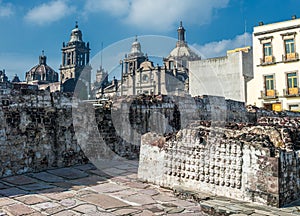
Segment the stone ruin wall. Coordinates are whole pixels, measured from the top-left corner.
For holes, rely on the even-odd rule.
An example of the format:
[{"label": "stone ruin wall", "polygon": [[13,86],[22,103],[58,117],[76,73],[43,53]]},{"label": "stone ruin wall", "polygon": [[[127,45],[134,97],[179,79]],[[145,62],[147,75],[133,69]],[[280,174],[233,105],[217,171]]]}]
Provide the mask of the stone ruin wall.
[{"label": "stone ruin wall", "polygon": [[[8,176],[30,172],[34,172],[59,167],[64,167],[88,162],[90,160],[85,156],[95,154],[95,148],[81,150],[83,146],[79,142],[83,136],[88,136],[87,141],[93,140],[93,137],[99,138],[91,133],[84,134],[76,133],[74,127],[73,114],[74,105],[71,95],[59,93],[51,93],[44,91],[35,91],[28,90],[24,91],[14,91],[10,94],[0,96],[0,118],[2,123],[0,127],[0,176]],[[92,127],[96,126],[97,131],[103,139],[105,144],[117,155],[130,159],[137,159],[139,156],[140,140],[141,134],[145,133],[151,129],[148,124],[144,124],[147,119],[147,111],[143,105],[131,98],[116,99],[113,104],[110,100],[101,107],[92,107],[96,122]],[[159,104],[151,106],[152,111],[155,106],[158,111],[163,110],[171,116],[173,115],[173,106],[164,101]],[[123,139],[122,133],[130,134],[133,130],[138,132],[135,137],[129,136],[131,139]],[[121,114],[120,122],[113,120],[112,111]],[[100,152],[101,148],[98,149],[96,157],[104,157],[108,151]],[[124,126],[124,116],[129,116],[125,120],[129,121]],[[117,126],[121,127],[121,133],[116,131]],[[85,110],[78,115],[86,116]],[[123,103],[122,107],[118,107],[118,103]],[[98,144],[97,140],[91,144]],[[173,117],[170,117],[170,121],[173,121]],[[90,107],[92,104],[86,104]],[[164,110],[162,106],[166,107]]]},{"label": "stone ruin wall", "polygon": [[0,99],[0,117],[1,121],[0,132],[0,176],[6,176],[20,174],[27,172],[38,171],[51,168],[68,166],[80,163],[84,163],[88,161],[84,154],[77,143],[73,127],[71,107],[71,97],[57,93],[36,92],[36,93],[13,92],[9,95],[2,95]]},{"label": "stone ruin wall", "polygon": [[[291,118],[287,117],[265,117],[258,120],[258,124],[263,125],[268,125],[277,129],[280,134],[281,139],[277,143],[282,146],[283,146],[283,150],[278,151],[274,157],[269,158],[269,160],[277,160],[278,166],[273,168],[274,174],[278,172],[278,184],[279,186],[276,192],[279,194],[279,198],[280,200],[279,205],[282,206],[300,198],[300,118],[298,117]],[[261,167],[265,169],[269,170],[273,167],[270,167],[270,163],[262,163]]]},{"label": "stone ruin wall", "polygon": [[[300,195],[299,145],[300,137],[300,121],[299,114],[287,112],[277,113],[251,108],[247,110],[232,101],[226,101],[226,109],[231,106],[232,110],[222,111],[216,109],[221,107],[215,103],[202,114],[195,122],[190,122],[189,126],[171,134],[165,135],[154,133],[148,133],[143,135],[142,139],[138,177],[143,180],[174,189],[178,187],[196,191],[202,191],[218,195],[279,207],[298,199]],[[213,109],[218,110],[214,115],[208,111]],[[217,120],[226,118],[226,123]],[[210,106],[208,102],[203,104]]]},{"label": "stone ruin wall", "polygon": [[[123,157],[130,158],[138,158],[140,150],[141,136],[146,133],[153,132],[160,134],[170,134],[182,129],[195,120],[203,120],[210,121],[217,119],[219,124],[223,124],[226,122],[239,122],[243,123],[252,121],[256,121],[256,115],[247,111],[243,103],[230,100],[226,100],[222,97],[215,97],[207,96],[194,98],[190,97],[172,96],[158,95],[160,96],[129,96],[113,100],[106,103],[107,109],[97,108],[95,113],[97,120],[99,131],[105,141],[115,153]],[[214,107],[209,105],[214,103]]]},{"label": "stone ruin wall", "polygon": [[[143,180],[170,187],[178,185],[199,190],[204,190],[235,198],[277,206],[281,206],[298,198],[300,194],[299,162],[299,114],[290,112],[276,113],[254,108],[246,109],[244,104],[218,97],[211,97],[207,96],[192,98],[158,96],[156,97],[128,97],[106,102],[104,106],[93,108],[95,112],[97,127],[105,142],[115,153],[123,157],[134,158],[139,157],[141,137],[143,135],[140,159],[139,177]],[[2,121],[0,128],[0,158],[1,162],[0,176],[12,175],[58,167],[62,167],[87,162],[88,160],[78,142],[78,135],[74,132],[71,97],[60,93],[49,93],[45,92],[31,93],[13,92],[9,95],[2,95],[0,99],[0,117]],[[113,112],[120,114],[120,118],[114,119]]]},{"label": "stone ruin wall", "polygon": [[[11,94],[0,96],[0,117],[2,123],[0,127],[0,160],[1,164],[0,169],[0,176],[8,176],[30,172],[34,172],[59,167],[64,167],[88,162],[90,160],[85,156],[90,156],[96,152],[97,157],[103,157],[111,152],[105,151],[101,152],[101,147],[97,152],[94,148],[86,149],[82,149],[82,143],[80,143],[82,136],[87,136],[87,142],[91,140],[92,144],[99,144],[98,140],[94,141],[95,137],[94,130],[86,134],[76,133],[74,126],[73,116],[74,106],[71,95],[59,93],[51,93],[44,91],[36,91],[26,90],[24,91],[12,91]],[[152,129],[148,123],[149,111],[157,110],[156,114],[160,115],[161,111],[170,119],[170,124],[176,126],[176,122],[173,122],[177,117],[173,115],[174,106],[167,101],[156,101],[148,106],[144,106],[140,99],[128,98],[124,98],[113,101],[107,101],[100,107],[92,107],[96,122],[94,122],[97,130],[104,142],[116,155],[130,159],[135,159],[139,158],[140,140],[141,135]],[[113,120],[112,111],[121,114],[122,118]],[[122,133],[130,134],[129,139],[123,139]],[[136,136],[131,136],[132,131],[137,131]],[[86,116],[85,110],[78,115]],[[90,108],[92,104],[85,104]],[[119,127],[120,132],[115,129]]]}]

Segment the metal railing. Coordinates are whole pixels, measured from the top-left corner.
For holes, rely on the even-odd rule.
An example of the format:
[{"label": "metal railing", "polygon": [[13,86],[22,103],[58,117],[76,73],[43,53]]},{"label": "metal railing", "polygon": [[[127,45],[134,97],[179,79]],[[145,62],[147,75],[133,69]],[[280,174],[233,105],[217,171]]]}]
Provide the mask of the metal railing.
[{"label": "metal railing", "polygon": [[286,89],[283,89],[283,96],[289,97],[298,96],[300,95],[300,89],[298,88],[290,88]]},{"label": "metal railing", "polygon": [[292,53],[289,53],[282,55],[282,60],[283,62],[298,61],[299,59],[299,54],[296,52]]},{"label": "metal railing", "polygon": [[261,98],[264,99],[268,99],[277,98],[278,96],[278,91],[274,89],[275,90],[267,90],[269,91],[265,90],[261,91]]},{"label": "metal railing", "polygon": [[260,58],[260,64],[263,65],[275,64],[276,63],[275,58],[274,56],[265,56],[264,58]]}]

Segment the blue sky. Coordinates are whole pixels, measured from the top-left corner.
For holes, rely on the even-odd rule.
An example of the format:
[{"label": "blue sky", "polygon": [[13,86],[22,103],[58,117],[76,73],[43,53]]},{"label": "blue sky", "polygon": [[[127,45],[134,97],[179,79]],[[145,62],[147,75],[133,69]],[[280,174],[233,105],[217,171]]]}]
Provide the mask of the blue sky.
[{"label": "blue sky", "polygon": [[50,0],[46,1],[38,0],[23,1],[15,0],[10,1],[0,0],[0,23],[1,27],[0,54],[0,68],[5,69],[10,80],[15,73],[23,80],[26,71],[38,63],[38,57],[44,49],[48,64],[58,72],[61,59],[61,51],[62,43],[69,40],[70,33],[77,20],[83,33],[83,41],[90,42],[91,52],[91,58],[101,51],[101,42],[104,49],[125,39],[132,38],[124,41],[130,45],[134,36],[153,35],[176,38],[177,34],[176,30],[181,19],[186,30],[186,38],[189,44],[197,49],[206,57],[225,55],[226,50],[251,44],[251,35],[254,27],[261,21],[268,23],[291,19],[294,14],[300,16],[300,0],[294,0],[176,0]]}]

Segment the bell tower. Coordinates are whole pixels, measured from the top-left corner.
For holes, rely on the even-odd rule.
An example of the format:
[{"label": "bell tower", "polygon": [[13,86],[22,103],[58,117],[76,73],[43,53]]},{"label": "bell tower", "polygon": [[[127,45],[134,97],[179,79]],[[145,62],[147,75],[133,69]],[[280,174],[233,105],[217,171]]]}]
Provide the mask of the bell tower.
[{"label": "bell tower", "polygon": [[128,95],[136,95],[136,73],[139,68],[140,68],[140,64],[146,60],[147,59],[143,52],[141,50],[141,45],[136,36],[134,41],[131,46],[131,50],[130,53],[126,54],[126,55],[123,61],[122,74],[122,92],[124,91]]},{"label": "bell tower", "polygon": [[[67,88],[63,88],[63,91],[70,91],[74,90],[76,84],[79,79],[87,86],[89,92],[90,88],[91,76],[91,67],[89,64],[90,57],[90,53],[89,42],[85,43],[82,39],[82,33],[78,26],[77,21],[75,27],[71,32],[70,39],[66,45],[63,41],[62,54],[62,63],[60,66],[60,80],[62,87],[68,81],[69,83]],[[73,87],[70,86],[71,83],[73,83]]]}]

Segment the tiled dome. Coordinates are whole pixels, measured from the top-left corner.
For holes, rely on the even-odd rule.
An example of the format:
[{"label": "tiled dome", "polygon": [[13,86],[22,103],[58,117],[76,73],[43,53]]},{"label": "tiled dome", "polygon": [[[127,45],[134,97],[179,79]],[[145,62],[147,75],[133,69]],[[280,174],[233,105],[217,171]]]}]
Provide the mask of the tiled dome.
[{"label": "tiled dome", "polygon": [[39,64],[35,66],[27,72],[26,73],[26,80],[27,82],[37,80],[46,83],[58,82],[58,73],[54,71],[51,67],[46,64],[46,57],[43,53],[40,57],[39,55]]}]

